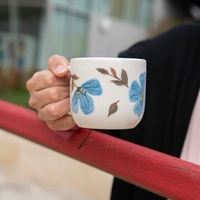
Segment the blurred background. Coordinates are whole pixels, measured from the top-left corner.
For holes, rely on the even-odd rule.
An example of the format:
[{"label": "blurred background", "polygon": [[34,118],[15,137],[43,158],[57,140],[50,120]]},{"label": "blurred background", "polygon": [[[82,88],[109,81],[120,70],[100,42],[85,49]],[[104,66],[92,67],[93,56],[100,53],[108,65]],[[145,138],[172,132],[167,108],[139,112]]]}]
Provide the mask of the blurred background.
[{"label": "blurred background", "polygon": [[[200,19],[200,10],[193,1],[185,0],[33,0],[0,0],[0,99],[6,100],[28,108],[28,103],[29,95],[25,87],[26,82],[35,72],[46,68],[48,58],[54,54],[59,54],[69,58],[87,56],[111,56],[115,57],[122,51],[126,49],[138,41],[155,36],[178,24]],[[105,200],[109,198],[112,181],[112,176],[88,166],[84,164],[56,153],[6,132],[0,129],[0,200],[17,199],[66,199],[70,200],[79,199],[94,199]]]}]

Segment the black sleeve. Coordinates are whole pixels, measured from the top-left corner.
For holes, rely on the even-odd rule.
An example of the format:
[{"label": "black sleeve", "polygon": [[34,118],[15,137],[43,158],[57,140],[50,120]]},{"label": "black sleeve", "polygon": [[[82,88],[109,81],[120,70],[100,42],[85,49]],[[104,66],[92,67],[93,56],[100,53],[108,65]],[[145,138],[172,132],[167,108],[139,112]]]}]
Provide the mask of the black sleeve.
[{"label": "black sleeve", "polygon": [[[121,138],[128,141],[168,154],[179,157],[185,137],[193,108],[199,90],[200,82],[200,25],[196,24],[187,24],[178,26],[154,38],[139,42],[119,54],[119,57],[130,58],[139,58],[146,59],[147,63],[147,75],[146,98],[146,103],[144,115],[140,123],[135,128],[130,130],[106,131],[107,133]],[[165,199],[128,183],[122,180],[115,178],[112,191],[111,200],[125,199],[128,200],[144,200],[148,199],[161,200]]]}]

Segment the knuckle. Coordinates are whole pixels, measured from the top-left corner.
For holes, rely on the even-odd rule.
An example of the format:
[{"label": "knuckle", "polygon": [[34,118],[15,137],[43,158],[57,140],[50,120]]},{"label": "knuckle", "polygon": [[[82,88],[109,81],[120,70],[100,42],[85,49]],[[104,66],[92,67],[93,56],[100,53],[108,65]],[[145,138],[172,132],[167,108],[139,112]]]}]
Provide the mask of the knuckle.
[{"label": "knuckle", "polygon": [[55,105],[52,105],[48,107],[48,113],[51,118],[55,119],[59,118],[59,113],[60,115],[59,110],[60,109],[57,109]]},{"label": "knuckle", "polygon": [[36,101],[32,98],[30,98],[28,102],[29,106],[33,108],[36,108]]},{"label": "knuckle", "polygon": [[56,59],[58,59],[60,56],[56,54],[52,55],[48,60],[48,65],[52,65]]},{"label": "knuckle", "polygon": [[44,81],[47,86],[52,86],[54,83],[56,78],[55,77],[53,74],[49,74],[45,76],[44,77]]},{"label": "knuckle", "polygon": [[39,72],[34,73],[32,77],[26,82],[26,87],[28,90],[29,91],[34,89],[35,85],[36,81],[37,82],[39,76],[40,78],[40,73],[42,72],[37,71]]},{"label": "knuckle", "polygon": [[33,83],[31,79],[26,82],[26,87],[28,90],[29,92],[33,87]]},{"label": "knuckle", "polygon": [[30,80],[37,79],[37,77],[41,77],[40,76],[41,71],[36,71],[38,72],[35,72]]},{"label": "knuckle", "polygon": [[44,117],[43,116],[39,111],[38,114],[37,114],[39,119],[43,121],[45,121]]},{"label": "knuckle", "polygon": [[49,92],[49,96],[50,100],[55,101],[61,100],[60,99],[60,93],[58,89],[59,88],[52,88]]}]

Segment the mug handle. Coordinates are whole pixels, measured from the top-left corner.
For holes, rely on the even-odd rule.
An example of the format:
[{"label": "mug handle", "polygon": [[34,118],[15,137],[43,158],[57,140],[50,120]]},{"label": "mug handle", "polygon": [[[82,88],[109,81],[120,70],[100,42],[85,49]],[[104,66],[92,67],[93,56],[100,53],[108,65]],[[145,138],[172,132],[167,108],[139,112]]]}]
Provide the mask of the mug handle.
[{"label": "mug handle", "polygon": [[[69,64],[67,67],[69,72],[71,73],[71,69],[70,71],[71,68]],[[72,115],[71,110],[68,114],[68,115]]]}]

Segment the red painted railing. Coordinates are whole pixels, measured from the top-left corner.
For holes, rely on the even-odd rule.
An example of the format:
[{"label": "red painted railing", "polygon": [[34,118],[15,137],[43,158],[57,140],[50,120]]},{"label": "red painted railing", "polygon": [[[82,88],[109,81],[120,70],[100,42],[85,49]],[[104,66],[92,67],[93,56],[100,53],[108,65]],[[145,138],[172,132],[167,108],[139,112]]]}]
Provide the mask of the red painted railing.
[{"label": "red painted railing", "polygon": [[155,193],[170,199],[179,200],[200,200],[200,166],[176,158],[129,142],[92,130],[88,139],[85,143],[82,148],[78,148],[81,143],[87,135],[89,130],[87,129],[80,129],[73,135],[67,139],[64,139],[54,132],[47,128],[45,124],[37,118],[35,111],[31,110],[0,100],[0,128],[1,128],[49,148],[93,166],[109,173],[126,181],[144,188]]}]

